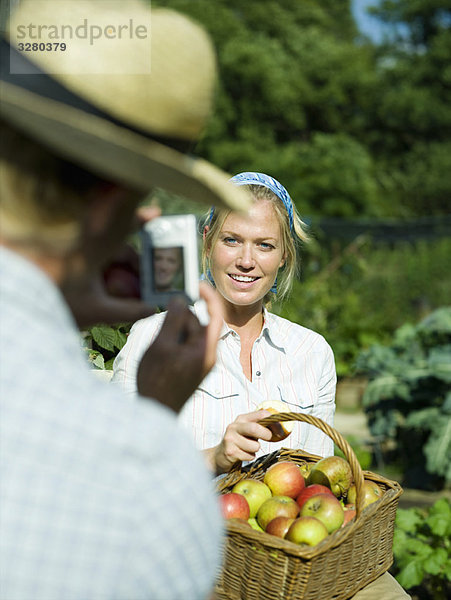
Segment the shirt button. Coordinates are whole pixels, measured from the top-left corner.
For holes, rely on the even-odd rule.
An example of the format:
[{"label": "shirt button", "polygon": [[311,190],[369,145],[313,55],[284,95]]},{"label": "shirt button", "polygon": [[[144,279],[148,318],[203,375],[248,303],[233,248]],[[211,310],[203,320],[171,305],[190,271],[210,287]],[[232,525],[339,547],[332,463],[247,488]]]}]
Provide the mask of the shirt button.
[{"label": "shirt button", "polygon": [[256,371],[256,376],[260,376],[261,375],[261,371]]}]

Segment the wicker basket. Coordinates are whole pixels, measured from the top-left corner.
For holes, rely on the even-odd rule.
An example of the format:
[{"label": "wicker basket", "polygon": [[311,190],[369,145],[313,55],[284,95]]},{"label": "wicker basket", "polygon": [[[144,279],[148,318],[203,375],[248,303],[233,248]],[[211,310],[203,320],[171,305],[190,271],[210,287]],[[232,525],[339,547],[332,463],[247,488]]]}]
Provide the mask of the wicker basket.
[{"label": "wicker basket", "polygon": [[[264,419],[262,423],[297,420],[306,422],[317,427],[330,437],[343,452],[352,469],[357,491],[355,519],[313,547],[301,546],[265,533],[256,531],[239,522],[227,522],[227,535],[221,572],[216,582],[215,600],[344,600],[350,598],[361,589],[386,571],[393,562],[392,548],[394,521],[399,497],[403,491],[399,484],[371,472],[362,470],[350,445],[337,431],[318,418],[298,413],[281,413]],[[277,461],[290,459],[300,465],[317,462],[321,457],[311,455],[301,451],[282,449],[259,459],[242,469],[239,464],[216,485],[219,493],[228,493],[236,483],[244,478],[263,480],[266,470]],[[374,481],[384,490],[383,497],[363,510],[363,478]]]}]

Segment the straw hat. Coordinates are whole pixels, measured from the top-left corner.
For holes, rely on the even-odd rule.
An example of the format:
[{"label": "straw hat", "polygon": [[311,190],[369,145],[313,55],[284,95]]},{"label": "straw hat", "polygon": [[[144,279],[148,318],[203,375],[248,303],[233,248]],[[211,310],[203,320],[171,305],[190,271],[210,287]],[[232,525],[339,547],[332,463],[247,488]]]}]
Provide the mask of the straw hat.
[{"label": "straw hat", "polygon": [[200,135],[210,112],[216,77],[216,60],[210,39],[203,29],[187,17],[167,9],[152,9],[141,1],[93,0],[62,2],[51,0],[23,0],[11,16],[2,49],[2,67],[0,95],[2,117],[66,158],[100,175],[145,191],[157,186],[204,203],[241,209],[249,206],[249,197],[244,191],[228,182],[229,175],[205,161],[183,153]]}]

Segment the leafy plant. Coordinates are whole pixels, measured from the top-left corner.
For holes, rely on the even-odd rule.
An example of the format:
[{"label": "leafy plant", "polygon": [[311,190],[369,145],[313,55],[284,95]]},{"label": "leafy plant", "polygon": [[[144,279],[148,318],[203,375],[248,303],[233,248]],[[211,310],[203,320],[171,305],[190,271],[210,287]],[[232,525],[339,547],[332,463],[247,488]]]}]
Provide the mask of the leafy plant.
[{"label": "leafy plant", "polygon": [[126,343],[127,339],[127,335],[130,330],[132,324],[127,323],[123,323],[114,326],[102,325],[96,325],[87,330],[82,333],[83,345],[87,353],[89,362],[92,364],[93,368],[100,369],[111,369],[116,355]]},{"label": "leafy plant", "polygon": [[441,498],[430,507],[426,509],[415,508],[405,509],[398,509],[395,524],[393,549],[394,557],[394,563],[392,571],[399,583],[407,590],[421,586],[424,592],[433,600],[440,600],[451,596],[451,504],[447,498]]},{"label": "leafy plant", "polygon": [[432,313],[416,326],[404,325],[395,332],[392,344],[387,346],[376,345],[361,354],[357,362],[357,370],[367,375],[370,380],[363,396],[363,406],[368,418],[369,427],[372,434],[390,442],[394,449],[394,453],[404,473],[404,484],[412,487],[433,489],[451,483],[451,307],[444,307]]},{"label": "leafy plant", "polygon": [[373,243],[366,234],[362,234],[343,248],[334,240],[322,238],[314,242],[302,258],[302,279],[295,282],[291,297],[281,305],[275,305],[273,309],[282,316],[321,333],[331,345],[335,355],[337,372],[340,377],[352,375],[355,361],[361,352],[373,344],[390,344],[395,331],[407,321],[416,322],[426,314],[448,303],[451,296],[451,279],[449,275],[449,257],[451,253],[451,240],[446,238],[413,244],[397,243],[394,247]]}]

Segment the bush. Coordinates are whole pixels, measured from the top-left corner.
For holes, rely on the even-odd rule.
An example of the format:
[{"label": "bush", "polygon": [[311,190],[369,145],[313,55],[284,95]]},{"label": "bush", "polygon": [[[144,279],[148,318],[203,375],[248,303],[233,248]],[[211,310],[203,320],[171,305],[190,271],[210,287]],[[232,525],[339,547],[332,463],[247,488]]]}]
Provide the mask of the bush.
[{"label": "bush", "polygon": [[361,354],[357,362],[357,371],[367,374],[369,381],[363,396],[363,405],[372,435],[391,443],[393,452],[404,474],[404,485],[421,489],[439,489],[451,482],[451,307],[445,307],[435,311],[416,326],[405,325],[397,330],[390,345],[376,345]]},{"label": "bush", "polygon": [[125,344],[127,340],[127,335],[131,328],[131,324],[122,323],[114,326],[102,325],[97,325],[88,329],[82,333],[83,346],[87,354],[89,361],[94,369],[111,369],[115,358],[117,354]]},{"label": "bush", "polygon": [[398,582],[414,596],[423,599],[440,600],[451,597],[451,506],[449,500],[443,498],[427,509],[414,508],[406,509],[398,509],[395,524],[393,549],[394,557],[394,564],[391,570]]},{"label": "bush", "polygon": [[338,376],[352,375],[355,362],[360,352],[374,344],[390,343],[394,331],[406,322],[416,322],[426,314],[448,303],[451,296],[451,279],[449,275],[449,257],[451,253],[451,240],[446,238],[430,242],[419,242],[415,245],[399,244],[392,248],[374,244],[365,234],[357,238],[345,248],[337,247],[328,252],[323,243],[313,247],[305,258],[302,279],[295,282],[292,295],[285,303],[274,307],[276,313],[323,334],[334,350]]}]

